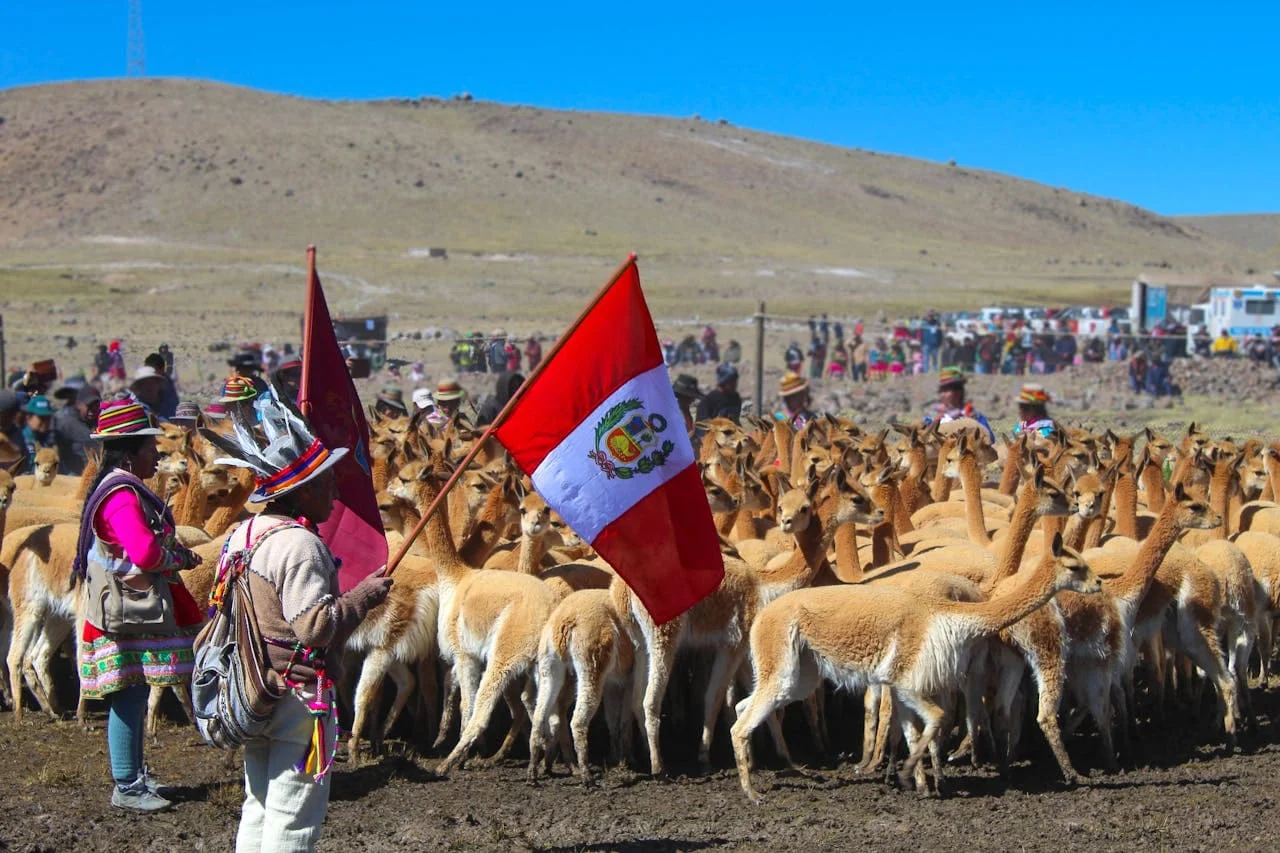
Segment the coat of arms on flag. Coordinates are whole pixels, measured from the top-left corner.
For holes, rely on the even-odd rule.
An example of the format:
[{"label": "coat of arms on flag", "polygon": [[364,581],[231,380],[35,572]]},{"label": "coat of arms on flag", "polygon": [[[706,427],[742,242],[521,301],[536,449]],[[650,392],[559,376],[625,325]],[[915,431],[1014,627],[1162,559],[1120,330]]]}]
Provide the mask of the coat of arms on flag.
[{"label": "coat of arms on flag", "polygon": [[646,413],[643,401],[631,397],[612,407],[598,422],[595,429],[595,448],[587,454],[609,478],[629,479],[637,474],[647,474],[664,465],[676,448],[672,440],[659,438],[667,430],[668,420],[660,412]]}]

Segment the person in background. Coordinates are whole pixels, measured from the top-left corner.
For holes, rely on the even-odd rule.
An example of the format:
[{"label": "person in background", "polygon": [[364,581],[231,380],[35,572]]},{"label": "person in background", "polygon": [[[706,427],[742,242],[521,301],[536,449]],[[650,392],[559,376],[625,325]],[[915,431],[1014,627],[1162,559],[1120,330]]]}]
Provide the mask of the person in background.
[{"label": "person in background", "polygon": [[95,379],[100,380],[108,375],[111,367],[112,359],[105,344],[98,344],[94,360]]},{"label": "person in background", "polygon": [[460,373],[465,372],[470,372],[472,368],[472,364],[471,347],[469,341],[465,339],[459,339],[454,342],[450,352],[450,360],[455,370]]},{"label": "person in background", "polygon": [[866,382],[868,375],[869,347],[860,334],[854,334],[849,346],[850,372],[851,379],[856,382]]},{"label": "person in background", "polygon": [[784,358],[788,371],[795,373],[800,373],[802,367],[804,354],[799,345],[798,341],[792,341],[785,353]]},{"label": "person in background", "polygon": [[1078,352],[1078,347],[1075,336],[1068,331],[1060,331],[1054,343],[1054,360],[1058,369],[1062,370],[1073,366]]},{"label": "person in background", "polygon": [[936,311],[930,310],[926,315],[925,321],[921,331],[921,343],[924,372],[933,372],[939,369],[939,353],[942,341],[942,331]]},{"label": "person in background", "polygon": [[267,392],[268,386],[262,378],[262,362],[259,354],[251,350],[242,350],[229,360],[228,364],[232,369],[232,375],[246,379],[252,384],[257,395],[261,395]]},{"label": "person in background", "polygon": [[694,424],[693,407],[705,396],[698,387],[696,378],[688,374],[679,374],[673,383],[672,389],[683,416],[687,434],[692,436],[694,432]]},{"label": "person in background", "polygon": [[504,351],[506,362],[506,371],[510,373],[520,372],[521,353],[514,337],[509,337],[504,344]]},{"label": "person in background", "polygon": [[704,327],[701,337],[701,343],[705,360],[709,362],[718,362],[720,358],[719,345],[717,339],[717,334],[712,326],[709,324]]},{"label": "person in background", "polygon": [[776,419],[788,422],[797,431],[816,416],[810,407],[810,396],[808,382],[796,372],[788,372],[782,376],[779,382],[779,393],[782,399],[783,411],[775,415]]},{"label": "person in background", "polygon": [[31,473],[34,469],[34,461],[36,454],[40,449],[56,447],[56,437],[53,431],[54,410],[48,398],[41,394],[35,394],[28,399],[23,409],[26,416],[22,432],[22,446],[28,456],[18,473]]},{"label": "person in background", "polygon": [[1234,358],[1238,353],[1238,347],[1234,337],[1231,336],[1228,330],[1224,328],[1217,339],[1215,339],[1212,345],[1212,353],[1215,358]]},{"label": "person in background", "polygon": [[130,386],[130,391],[135,398],[147,407],[148,411],[164,419],[176,412],[176,403],[173,410],[166,413],[162,410],[165,377],[151,366],[144,364],[135,371],[134,378]]},{"label": "person in background", "polygon": [[395,387],[384,387],[376,396],[374,407],[375,412],[387,418],[393,418],[407,417],[409,413],[403,399],[403,390]]},{"label": "person in background", "polygon": [[103,443],[102,466],[84,505],[73,571],[91,590],[104,583],[100,573],[114,573],[122,585],[141,592],[165,585],[172,601],[172,619],[148,632],[109,632],[101,617],[101,606],[87,605],[79,639],[79,667],[82,698],[108,700],[107,742],[114,787],[110,803],[117,808],[146,813],[162,812],[172,806],[165,789],[149,772],[144,761],[144,722],[151,686],[175,687],[189,680],[195,663],[191,646],[204,614],[183,584],[179,572],[200,566],[201,558],[175,540],[175,520],[163,501],[147,488],[144,481],[155,474],[157,461],[155,436],[163,434],[140,404],[128,398],[103,405],[93,438]]},{"label": "person in background", "polygon": [[524,351],[528,371],[531,373],[536,370],[542,359],[542,348],[537,336],[536,332],[535,335],[531,336],[526,343]]},{"label": "person in background", "polygon": [[108,354],[110,361],[110,365],[107,372],[110,378],[121,382],[125,381],[127,377],[124,361],[121,342],[118,340],[112,340],[108,347]]},{"label": "person in background", "polygon": [[429,418],[432,422],[442,424],[447,422],[459,414],[460,407],[466,396],[466,392],[456,380],[444,380],[439,383],[433,396],[436,405],[435,418]]},{"label": "person in background", "polygon": [[519,372],[500,373],[495,380],[495,392],[484,401],[479,410],[476,422],[477,426],[486,426],[494,422],[503,409],[526,379]]},{"label": "person in background", "polygon": [[488,361],[489,373],[500,374],[506,371],[507,356],[505,350],[506,333],[502,328],[494,331],[488,346]]},{"label": "person in background", "polygon": [[293,359],[282,363],[273,375],[273,380],[283,394],[288,395],[288,401],[296,405],[300,390],[300,385],[302,364],[300,360]]},{"label": "person in background", "polygon": [[739,373],[734,365],[725,363],[717,366],[716,373],[716,388],[705,395],[698,404],[696,410],[696,420],[700,422],[721,417],[730,419],[735,423],[740,423],[741,418],[742,400],[738,391]]},{"label": "person in background", "polygon": [[723,357],[723,362],[737,365],[742,359],[742,351],[741,344],[736,340],[731,339],[724,352]]},{"label": "person in background", "polygon": [[1037,433],[1045,438],[1051,435],[1056,428],[1056,424],[1047,412],[1047,404],[1050,398],[1042,385],[1028,383],[1022,386],[1018,399],[1018,422],[1013,431],[1015,436],[1026,432]]},{"label": "person in background", "polygon": [[824,371],[827,354],[827,344],[816,332],[812,337],[808,354],[810,361],[810,379],[821,379]]},{"label": "person in background", "polygon": [[91,437],[97,423],[101,402],[101,395],[96,387],[87,384],[78,388],[73,399],[55,413],[53,420],[53,430],[60,457],[59,473],[78,476],[82,474],[88,462],[88,451],[99,444]]},{"label": "person in background", "polygon": [[425,381],[426,377],[424,365],[422,361],[415,361],[411,366],[410,381],[417,385]]},{"label": "person in background", "polygon": [[849,364],[849,354],[843,341],[837,338],[830,355],[828,370],[829,376],[834,379],[843,379],[847,377]]},{"label": "person in background", "polygon": [[232,376],[225,381],[222,395],[216,402],[225,408],[226,416],[235,417],[241,424],[253,424],[257,422],[257,413],[255,409],[255,402],[259,395],[254,385],[250,379],[243,376]]},{"label": "person in background", "polygon": [[177,378],[173,353],[167,343],[162,343],[159,347],[157,352],[161,356],[163,363],[162,372],[172,380],[176,384]]},{"label": "person in background", "polygon": [[156,412],[158,416],[164,419],[169,419],[175,413],[180,400],[176,385],[172,377],[168,374],[163,354],[156,352],[148,355],[144,361],[144,365],[152,368],[161,379],[161,387],[160,400]]},{"label": "person in background", "polygon": [[926,425],[936,419],[943,424],[962,419],[969,419],[977,422],[985,431],[991,443],[995,445],[995,437],[993,429],[984,415],[976,410],[972,403],[966,402],[966,377],[959,366],[944,366],[939,370],[938,395],[939,399],[924,419]]},{"label": "person in background", "polygon": [[1143,385],[1145,391],[1155,397],[1168,396],[1173,394],[1173,388],[1168,363],[1163,354],[1158,351],[1153,354]]},{"label": "person in background", "polygon": [[20,421],[21,405],[15,392],[8,389],[0,389],[0,434],[6,439],[21,453],[25,453],[25,441],[23,435],[23,425]]},{"label": "person in background", "polygon": [[179,404],[174,416],[169,422],[184,429],[194,429],[200,421],[202,414],[199,405],[193,402],[184,402]]},{"label": "person in background", "polygon": [[411,398],[414,404],[415,410],[431,412],[435,410],[435,404],[430,390],[425,388],[417,388],[412,394]]}]

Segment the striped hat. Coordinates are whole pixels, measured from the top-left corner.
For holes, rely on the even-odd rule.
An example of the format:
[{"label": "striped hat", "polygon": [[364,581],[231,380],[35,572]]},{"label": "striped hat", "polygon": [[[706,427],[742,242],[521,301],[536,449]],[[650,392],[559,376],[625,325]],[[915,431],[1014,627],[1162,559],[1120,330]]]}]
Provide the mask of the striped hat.
[{"label": "striped hat", "polygon": [[96,440],[107,440],[145,436],[160,436],[164,432],[156,426],[150,414],[142,404],[131,398],[103,403],[97,422],[97,431],[90,436]]},{"label": "striped hat", "polygon": [[462,388],[456,380],[445,380],[440,382],[435,392],[434,397],[437,402],[463,399],[466,395],[466,391]]},{"label": "striped hat", "polygon": [[346,448],[330,450],[312,433],[311,427],[293,405],[269,395],[264,395],[254,404],[261,422],[251,423],[235,408],[229,412],[234,431],[228,436],[209,429],[202,429],[200,434],[223,454],[214,463],[251,469],[255,476],[255,490],[248,498],[249,502],[260,503],[273,501],[295,490],[318,477],[349,453]]},{"label": "striped hat", "polygon": [[251,379],[239,376],[234,376],[227,379],[224,385],[222,397],[217,401],[223,403],[233,403],[254,400],[259,395]]},{"label": "striped hat", "polygon": [[218,420],[224,419],[228,416],[225,407],[219,402],[214,402],[207,406],[203,413],[204,418],[207,420],[211,419]]},{"label": "striped hat", "polygon": [[785,397],[802,392],[808,389],[808,383],[802,376],[794,372],[789,371],[781,377],[779,384],[779,388],[781,396]]},{"label": "striped hat", "polygon": [[170,420],[171,423],[193,425],[197,422],[201,414],[200,408],[197,404],[190,402],[180,403],[174,415]]},{"label": "striped hat", "polygon": [[940,391],[948,388],[965,385],[966,379],[961,369],[957,366],[945,366],[940,369],[938,387]]},{"label": "striped hat", "polygon": [[1044,387],[1038,384],[1026,384],[1022,386],[1018,399],[1019,405],[1044,405],[1051,401]]}]

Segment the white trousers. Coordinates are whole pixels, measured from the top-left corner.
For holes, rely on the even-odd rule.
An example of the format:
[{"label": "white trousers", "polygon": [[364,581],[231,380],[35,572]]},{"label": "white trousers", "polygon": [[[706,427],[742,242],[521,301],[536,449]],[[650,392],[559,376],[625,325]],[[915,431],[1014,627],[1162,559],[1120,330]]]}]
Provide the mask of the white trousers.
[{"label": "white trousers", "polygon": [[[300,853],[314,850],[326,815],[330,791],[330,775],[317,784],[312,776],[294,770],[308,752],[313,730],[313,719],[308,710],[306,701],[291,692],[279,701],[265,736],[245,745],[245,796],[236,844],[236,853]],[[327,744],[332,744],[337,732],[332,717],[325,720]]]}]

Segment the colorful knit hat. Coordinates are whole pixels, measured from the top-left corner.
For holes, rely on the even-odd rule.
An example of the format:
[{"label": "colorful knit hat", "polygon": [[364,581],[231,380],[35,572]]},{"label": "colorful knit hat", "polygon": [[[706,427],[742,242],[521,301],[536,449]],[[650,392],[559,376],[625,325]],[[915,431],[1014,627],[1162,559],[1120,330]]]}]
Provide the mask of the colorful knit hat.
[{"label": "colorful knit hat", "polygon": [[779,384],[779,388],[781,396],[786,397],[799,393],[808,389],[808,383],[802,376],[794,372],[789,371],[781,377]]},{"label": "colorful knit hat", "polygon": [[434,395],[436,402],[465,399],[466,391],[462,388],[456,380],[445,380],[440,382]]},{"label": "colorful knit hat", "polygon": [[1046,405],[1050,400],[1049,396],[1045,389],[1040,384],[1026,384],[1022,386],[1018,399],[1019,405]]},{"label": "colorful knit hat", "polygon": [[940,369],[938,387],[939,391],[958,386],[962,387],[966,384],[966,379],[961,369],[957,366],[945,366]]},{"label": "colorful knit hat", "polygon": [[247,499],[253,503],[263,503],[277,499],[303,486],[331,467],[349,452],[346,448],[328,449],[313,435],[310,427],[300,413],[277,389],[277,395],[262,395],[253,403],[259,420],[256,425],[251,416],[236,407],[229,411],[234,433],[230,437],[208,429],[201,429],[201,435],[225,455],[214,462],[249,469],[255,473],[255,490]]},{"label": "colorful knit hat", "polygon": [[207,420],[211,419],[220,420],[227,417],[227,412],[225,406],[219,402],[214,402],[207,406],[203,413],[204,418]]},{"label": "colorful knit hat", "polygon": [[234,403],[254,400],[259,394],[251,379],[239,376],[232,376],[225,381],[222,397],[217,402],[224,403]]},{"label": "colorful knit hat", "polygon": [[142,404],[131,398],[104,402],[100,411],[97,423],[97,431],[90,436],[95,440],[105,440],[162,435],[163,431],[156,426],[150,414]]}]

